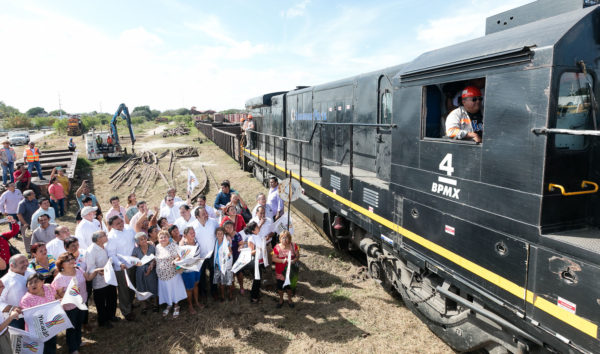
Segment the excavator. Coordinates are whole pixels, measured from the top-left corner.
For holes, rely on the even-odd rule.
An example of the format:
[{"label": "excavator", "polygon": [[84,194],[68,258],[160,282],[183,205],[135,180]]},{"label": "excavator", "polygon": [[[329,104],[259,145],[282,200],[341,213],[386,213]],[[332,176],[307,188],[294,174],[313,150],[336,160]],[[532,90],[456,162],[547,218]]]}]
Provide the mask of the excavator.
[{"label": "excavator", "polygon": [[86,134],[86,142],[88,159],[93,160],[101,158],[118,158],[127,154],[127,149],[122,147],[120,142],[116,123],[119,117],[120,117],[126,120],[131,139],[131,148],[133,153],[134,151],[135,137],[128,108],[123,102],[119,106],[116,112],[110,122],[110,131],[103,131],[97,132],[94,130]]}]

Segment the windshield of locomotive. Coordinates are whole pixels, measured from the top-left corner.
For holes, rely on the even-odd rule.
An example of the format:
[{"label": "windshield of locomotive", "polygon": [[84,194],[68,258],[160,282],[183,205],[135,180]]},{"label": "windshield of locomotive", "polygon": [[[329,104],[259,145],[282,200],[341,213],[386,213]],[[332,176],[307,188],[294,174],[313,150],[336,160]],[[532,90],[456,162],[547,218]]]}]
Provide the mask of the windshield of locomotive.
[{"label": "windshield of locomotive", "polygon": [[[592,114],[592,99],[590,95],[590,88],[593,87],[593,78],[588,74],[573,72],[566,72],[561,75],[559,84],[556,129],[583,130],[593,129]],[[586,136],[559,134],[555,136],[555,147],[559,149],[578,150],[584,149],[587,144],[587,140]]]}]

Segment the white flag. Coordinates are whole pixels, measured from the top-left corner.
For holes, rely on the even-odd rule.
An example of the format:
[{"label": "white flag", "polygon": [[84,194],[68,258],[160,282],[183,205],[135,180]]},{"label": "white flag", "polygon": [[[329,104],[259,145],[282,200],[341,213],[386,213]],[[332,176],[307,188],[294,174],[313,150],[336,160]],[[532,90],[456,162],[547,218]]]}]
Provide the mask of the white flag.
[{"label": "white flag", "polygon": [[135,292],[136,297],[139,301],[143,301],[149,298],[153,295],[151,292],[139,292],[133,285],[129,278],[128,273],[129,272],[124,272],[125,277],[127,285],[131,290]]},{"label": "white flag", "polygon": [[290,250],[288,254],[287,261],[287,266],[285,280],[283,285],[282,288],[286,288],[285,287],[290,285],[290,278],[291,260],[292,250]]},{"label": "white flag", "polygon": [[12,353],[17,354],[42,354],[44,349],[44,342],[41,340],[31,336],[28,332],[9,326],[8,329],[10,336],[10,340],[12,344]]},{"label": "white flag", "polygon": [[109,259],[104,267],[104,279],[107,284],[115,286],[118,286],[116,275],[114,271],[114,270],[111,259]]},{"label": "white flag", "polygon": [[144,255],[141,259],[140,261],[142,266],[148,263],[156,258],[154,254],[149,254],[151,255]]},{"label": "white flag", "polygon": [[28,328],[28,333],[32,336],[36,337],[45,342],[59,333],[69,328],[74,328],[62,307],[61,302],[57,300],[52,302],[26,309],[23,310],[23,315]]},{"label": "white flag", "polygon": [[[62,305],[69,304],[73,304],[81,310],[88,310],[87,306],[84,302],[82,297],[80,293],[80,288],[75,277],[72,277],[71,281],[70,281],[68,286],[65,290],[65,293],[61,302]],[[85,286],[85,284],[82,285]]]},{"label": "white flag", "polygon": [[196,187],[200,184],[199,183],[194,173],[188,167],[188,175],[187,190],[189,195],[191,195],[191,194],[195,187]]},{"label": "white flag", "polygon": [[243,267],[250,263],[252,259],[251,250],[250,248],[245,248],[240,251],[240,252],[239,256],[232,268],[232,272],[235,273],[239,272]]},{"label": "white flag", "polygon": [[121,261],[122,264],[125,264],[126,268],[128,269],[134,266],[139,265],[140,261],[140,259],[136,257],[132,256],[126,256],[119,254],[117,254],[117,258]]},{"label": "white flag", "polygon": [[204,260],[212,255],[212,250],[208,256],[203,258],[196,255],[198,250],[198,246],[178,246],[178,254],[181,259],[174,264],[181,268],[192,271],[200,271]]},{"label": "white flag", "polygon": [[293,228],[292,224],[294,219],[290,217],[289,231],[288,228],[288,214],[286,211],[282,216],[275,221],[272,226],[272,231],[277,233],[278,234],[279,234],[285,230],[288,230],[293,236]]}]

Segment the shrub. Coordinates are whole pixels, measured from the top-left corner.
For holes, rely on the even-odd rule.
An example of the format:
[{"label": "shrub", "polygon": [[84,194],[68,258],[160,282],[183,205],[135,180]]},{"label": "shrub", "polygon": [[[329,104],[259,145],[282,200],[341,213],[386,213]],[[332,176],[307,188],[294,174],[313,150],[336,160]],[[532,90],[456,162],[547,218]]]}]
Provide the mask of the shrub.
[{"label": "shrub", "polygon": [[6,120],[4,124],[4,128],[7,129],[21,128],[28,129],[32,127],[32,122],[30,118],[23,115],[17,115],[6,119]]},{"label": "shrub", "polygon": [[68,121],[67,119],[56,119],[52,125],[54,129],[59,133],[57,134],[65,134],[67,129]]}]

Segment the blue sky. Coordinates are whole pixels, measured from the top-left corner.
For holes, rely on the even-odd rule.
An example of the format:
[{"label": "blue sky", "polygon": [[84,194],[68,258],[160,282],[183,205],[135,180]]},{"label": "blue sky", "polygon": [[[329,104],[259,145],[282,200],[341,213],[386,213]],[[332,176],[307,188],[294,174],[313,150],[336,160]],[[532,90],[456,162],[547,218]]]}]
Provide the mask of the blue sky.
[{"label": "blue sky", "polygon": [[31,1],[0,0],[0,38],[4,49],[0,59],[0,100],[23,111],[35,106],[43,106],[47,111],[58,109],[58,95],[66,112],[114,111],[122,101],[132,108],[143,104],[159,110],[195,106],[200,109],[242,108],[246,99],[268,92],[291,89],[298,85],[314,85],[406,62],[426,51],[484,35],[485,17],[527,3],[532,0],[511,0],[500,2],[490,0],[468,1],[323,1],[309,0],[287,1],[184,1],[162,0],[132,1],[77,1],[73,0]]}]

